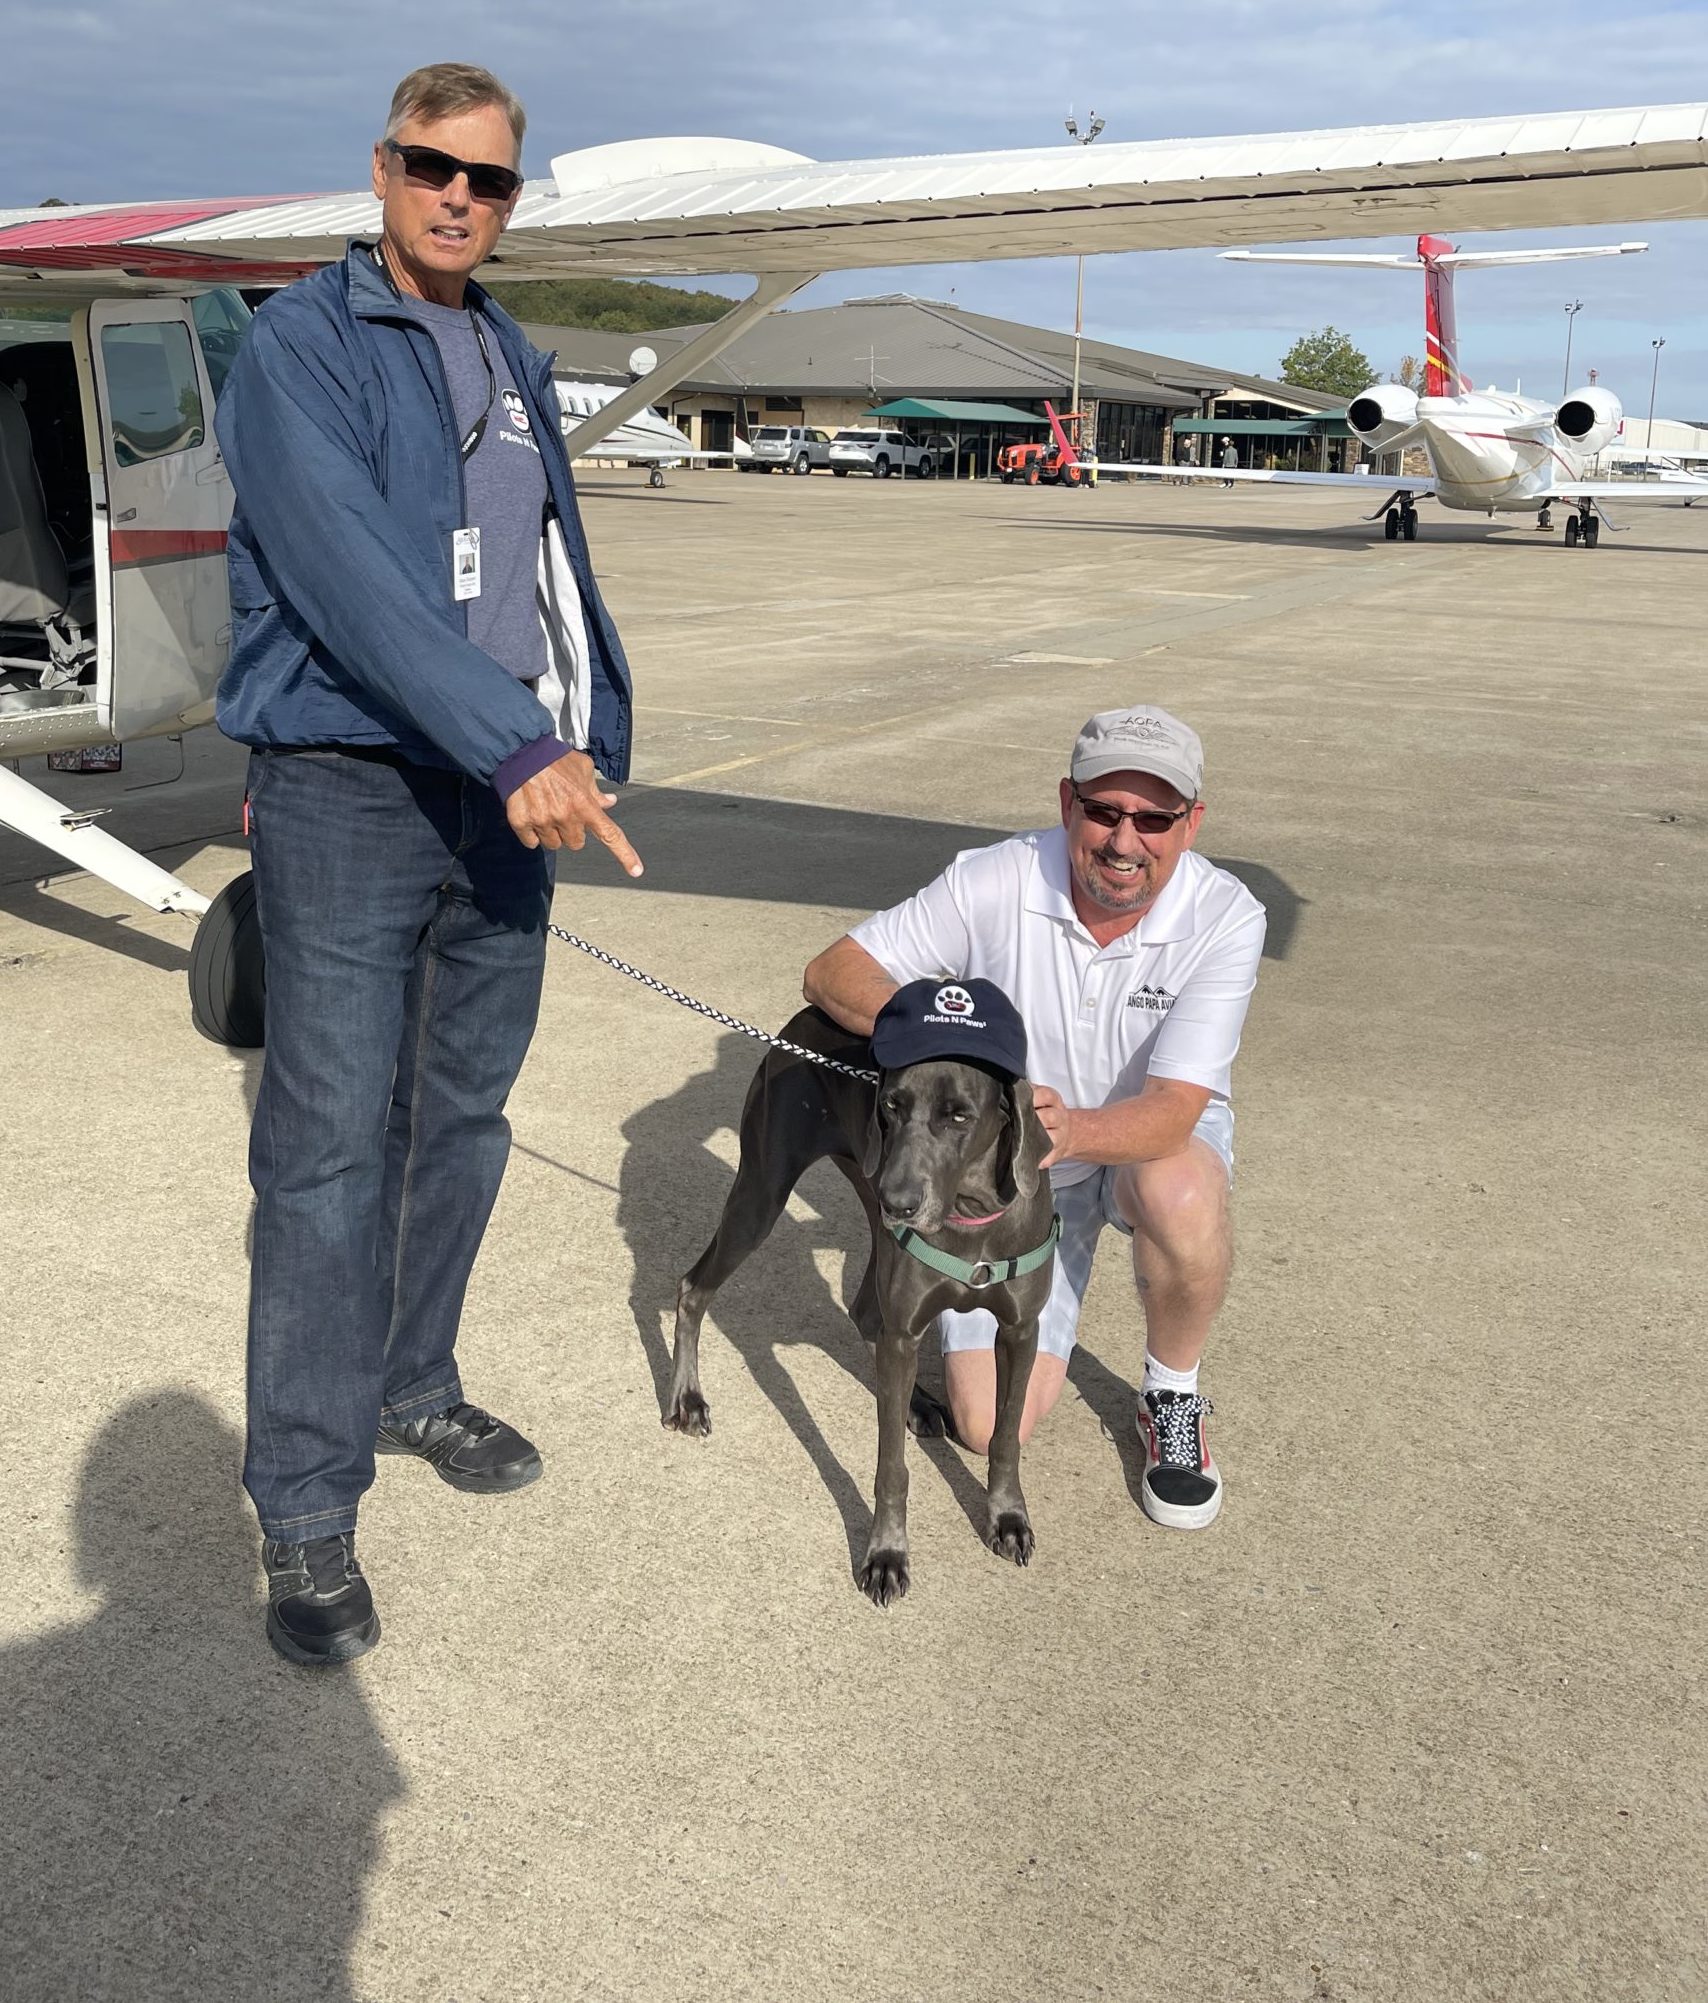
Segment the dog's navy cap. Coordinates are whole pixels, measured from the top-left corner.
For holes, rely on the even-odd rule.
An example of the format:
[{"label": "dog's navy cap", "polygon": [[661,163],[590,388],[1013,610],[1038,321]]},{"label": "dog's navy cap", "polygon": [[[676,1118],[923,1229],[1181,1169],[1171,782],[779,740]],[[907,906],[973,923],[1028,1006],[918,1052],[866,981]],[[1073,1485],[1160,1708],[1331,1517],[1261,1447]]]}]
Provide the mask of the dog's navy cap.
[{"label": "dog's navy cap", "polygon": [[872,1051],[880,1067],[892,1069],[934,1058],[955,1058],[986,1064],[1017,1079],[1026,1075],[1027,1039],[1023,1019],[1003,991],[990,981],[972,978],[964,980],[918,980],[902,986],[885,1004],[876,1019],[872,1037]]}]

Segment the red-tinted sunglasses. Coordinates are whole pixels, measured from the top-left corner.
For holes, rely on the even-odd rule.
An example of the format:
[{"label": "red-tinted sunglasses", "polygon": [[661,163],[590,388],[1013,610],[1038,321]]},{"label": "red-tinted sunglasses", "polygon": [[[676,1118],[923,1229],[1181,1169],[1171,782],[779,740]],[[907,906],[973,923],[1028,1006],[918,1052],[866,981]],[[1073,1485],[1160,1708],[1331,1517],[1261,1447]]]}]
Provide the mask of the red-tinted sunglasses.
[{"label": "red-tinted sunglasses", "polygon": [[508,201],[524,185],[522,175],[512,169],[491,163],[467,162],[436,148],[387,140],[384,145],[401,160],[406,176],[435,191],[446,189],[460,174],[466,175],[470,194],[475,199],[493,202]]}]

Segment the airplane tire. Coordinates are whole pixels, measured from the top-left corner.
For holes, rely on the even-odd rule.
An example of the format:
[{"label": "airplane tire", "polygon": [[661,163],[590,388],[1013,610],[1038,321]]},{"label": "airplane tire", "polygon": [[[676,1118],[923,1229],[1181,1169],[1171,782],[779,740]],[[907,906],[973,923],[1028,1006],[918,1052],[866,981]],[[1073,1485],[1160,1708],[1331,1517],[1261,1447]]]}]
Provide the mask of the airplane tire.
[{"label": "airplane tire", "polygon": [[252,873],[245,872],[223,888],[199,923],[191,946],[189,980],[192,1021],[198,1032],[211,1041],[235,1049],[259,1049],[264,1043],[265,1001],[265,968]]},{"label": "airplane tire", "polygon": [[1390,541],[1398,539],[1400,532],[1400,522],[1397,510],[1390,509],[1384,517],[1384,538]]},{"label": "airplane tire", "polygon": [[1401,536],[1408,542],[1417,540],[1418,530],[1417,516],[1415,512],[1409,511],[1401,516]]},{"label": "airplane tire", "polygon": [[1564,536],[1565,546],[1569,548],[1576,546],[1579,540],[1580,526],[1578,518],[1574,515],[1568,518],[1565,525]]},{"label": "airplane tire", "polygon": [[1582,539],[1585,546],[1592,548],[1598,546],[1600,522],[1598,518],[1592,517],[1584,522],[1582,533]]},{"label": "airplane tire", "polygon": [[665,485],[665,477],[662,468],[655,467],[650,470],[648,485],[654,489],[662,489]]}]

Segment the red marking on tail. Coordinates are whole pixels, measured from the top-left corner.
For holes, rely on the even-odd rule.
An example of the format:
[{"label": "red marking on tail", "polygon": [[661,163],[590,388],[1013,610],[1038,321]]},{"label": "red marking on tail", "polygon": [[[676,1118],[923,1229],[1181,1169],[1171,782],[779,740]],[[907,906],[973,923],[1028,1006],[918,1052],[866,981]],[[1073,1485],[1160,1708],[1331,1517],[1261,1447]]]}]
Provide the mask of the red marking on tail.
[{"label": "red marking on tail", "polygon": [[1443,269],[1436,260],[1457,248],[1446,239],[1421,234],[1417,241],[1417,254],[1425,268],[1426,306],[1426,364],[1425,395],[1432,397],[1450,396],[1468,391],[1471,386],[1459,369],[1452,268]]}]

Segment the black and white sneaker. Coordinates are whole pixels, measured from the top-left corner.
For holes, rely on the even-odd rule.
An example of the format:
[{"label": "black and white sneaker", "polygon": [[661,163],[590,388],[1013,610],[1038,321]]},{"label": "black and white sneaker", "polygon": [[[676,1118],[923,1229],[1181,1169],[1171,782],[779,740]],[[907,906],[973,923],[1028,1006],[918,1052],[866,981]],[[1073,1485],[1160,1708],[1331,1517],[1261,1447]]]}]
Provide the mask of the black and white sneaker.
[{"label": "black and white sneaker", "polygon": [[409,1455],[428,1462],[446,1483],[467,1493],[493,1493],[517,1490],[538,1479],[544,1470],[538,1450],[514,1428],[472,1404],[463,1401],[438,1413],[401,1425],[381,1423],[376,1441],[377,1453]]},{"label": "black and white sneaker", "polygon": [[262,1553],[270,1592],[266,1634],[277,1652],[295,1665],[321,1669],[350,1662],[369,1651],[380,1638],[380,1625],[369,1588],[355,1556],[353,1531],[296,1544],[265,1540]]},{"label": "black and white sneaker", "polygon": [[1141,1482],[1141,1503],[1146,1514],[1159,1525],[1184,1530],[1202,1529],[1214,1521],[1222,1504],[1222,1481],[1207,1444],[1204,1422],[1214,1408],[1202,1395],[1164,1391],[1145,1393],[1138,1406],[1137,1427],[1145,1451],[1145,1467]]}]

